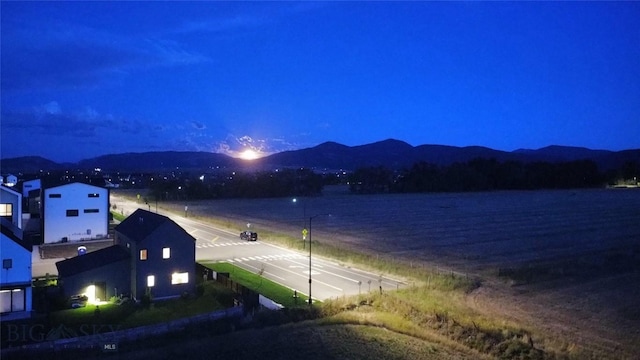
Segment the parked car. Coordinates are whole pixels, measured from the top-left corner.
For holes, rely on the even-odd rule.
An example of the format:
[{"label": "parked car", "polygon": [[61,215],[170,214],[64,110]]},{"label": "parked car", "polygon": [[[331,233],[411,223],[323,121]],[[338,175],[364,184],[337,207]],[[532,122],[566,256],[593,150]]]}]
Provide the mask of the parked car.
[{"label": "parked car", "polygon": [[250,241],[256,241],[258,237],[258,235],[256,232],[248,231],[244,231],[240,233],[240,239]]},{"label": "parked car", "polygon": [[76,308],[85,307],[87,303],[88,299],[88,297],[84,295],[75,295],[70,297],[70,304],[71,308]]}]

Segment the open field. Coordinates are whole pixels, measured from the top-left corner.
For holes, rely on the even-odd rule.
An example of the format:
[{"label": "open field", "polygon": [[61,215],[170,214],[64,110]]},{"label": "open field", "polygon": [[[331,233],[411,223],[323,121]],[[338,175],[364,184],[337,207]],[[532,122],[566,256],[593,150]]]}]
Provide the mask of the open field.
[{"label": "open field", "polygon": [[614,358],[633,358],[640,350],[640,192],[634,189],[531,191],[437,194],[350,195],[342,188],[328,188],[324,196],[299,200],[295,205],[290,199],[265,199],[190,201],[163,205],[179,213],[187,203],[192,217],[211,217],[242,230],[249,222],[256,231],[278,231],[299,239],[301,229],[310,216],[331,213],[312,219],[312,239],[426,267],[439,266],[480,275],[484,279],[483,286],[469,294],[465,302],[478,312],[516,322],[554,337],[568,339],[569,348],[574,347],[600,354],[609,354]]}]

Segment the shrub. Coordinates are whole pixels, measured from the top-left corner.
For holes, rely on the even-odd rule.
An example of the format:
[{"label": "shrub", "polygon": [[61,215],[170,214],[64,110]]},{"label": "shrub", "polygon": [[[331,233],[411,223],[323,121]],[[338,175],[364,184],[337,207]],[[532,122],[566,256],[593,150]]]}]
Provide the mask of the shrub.
[{"label": "shrub", "polygon": [[141,297],[141,306],[144,308],[149,308],[152,302],[152,297],[149,293],[145,294]]}]

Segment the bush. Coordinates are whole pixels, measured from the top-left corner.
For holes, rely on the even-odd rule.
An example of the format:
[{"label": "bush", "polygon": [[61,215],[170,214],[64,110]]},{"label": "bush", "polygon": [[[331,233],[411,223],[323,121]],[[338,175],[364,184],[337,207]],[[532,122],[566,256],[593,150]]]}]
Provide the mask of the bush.
[{"label": "bush", "polygon": [[143,308],[149,308],[152,302],[152,296],[149,294],[144,294],[141,298],[141,304]]},{"label": "bush", "polygon": [[196,296],[198,296],[199,297],[204,295],[205,291],[204,285],[202,284],[200,284],[196,286]]}]

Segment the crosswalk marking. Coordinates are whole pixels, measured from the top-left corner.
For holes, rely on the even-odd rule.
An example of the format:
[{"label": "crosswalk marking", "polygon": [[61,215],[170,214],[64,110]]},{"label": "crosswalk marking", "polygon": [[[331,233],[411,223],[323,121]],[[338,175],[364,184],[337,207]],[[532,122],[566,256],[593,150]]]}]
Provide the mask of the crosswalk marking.
[{"label": "crosswalk marking", "polygon": [[206,248],[219,247],[234,246],[238,245],[239,246],[246,246],[257,245],[257,243],[255,242],[240,242],[220,243],[214,243],[204,242],[206,243],[202,243],[196,244],[196,248]]},{"label": "crosswalk marking", "polygon": [[294,260],[303,259],[307,257],[301,255],[295,254],[279,254],[275,255],[267,255],[247,257],[237,258],[231,258],[224,260],[230,263],[239,262],[254,261],[258,260],[259,261],[266,261],[289,260]]}]

